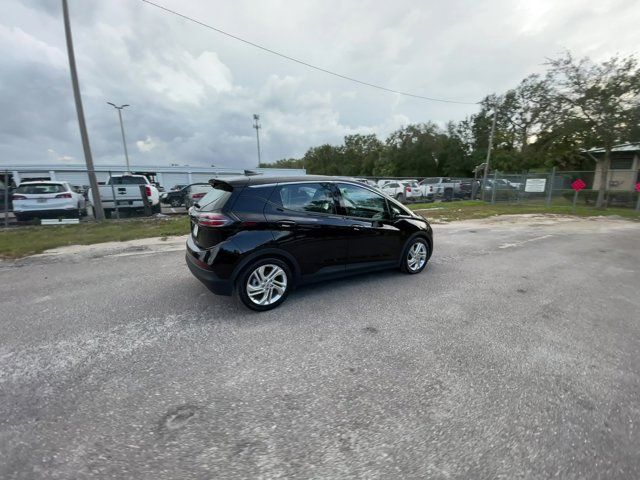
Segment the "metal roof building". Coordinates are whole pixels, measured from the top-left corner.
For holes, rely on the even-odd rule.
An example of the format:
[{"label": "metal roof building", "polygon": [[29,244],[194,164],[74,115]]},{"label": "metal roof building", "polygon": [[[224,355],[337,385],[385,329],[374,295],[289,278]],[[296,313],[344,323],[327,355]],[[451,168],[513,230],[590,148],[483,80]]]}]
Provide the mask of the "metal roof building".
[{"label": "metal roof building", "polygon": [[[131,170],[132,174],[142,174],[148,177],[150,181],[155,182],[168,189],[176,185],[184,185],[201,182],[208,182],[209,179],[224,176],[244,175],[246,170],[239,168],[175,166],[133,166]],[[88,186],[89,182],[86,167],[81,164],[42,164],[26,165],[11,164],[0,166],[0,177],[4,177],[5,170],[8,174],[9,181],[17,185],[23,181],[34,180],[55,180],[66,181],[75,186]],[[123,165],[100,165],[95,167],[96,175],[99,183],[106,183],[110,175],[120,175],[126,171]],[[285,169],[257,168],[250,171],[263,175],[272,176],[306,175],[306,169]]]}]

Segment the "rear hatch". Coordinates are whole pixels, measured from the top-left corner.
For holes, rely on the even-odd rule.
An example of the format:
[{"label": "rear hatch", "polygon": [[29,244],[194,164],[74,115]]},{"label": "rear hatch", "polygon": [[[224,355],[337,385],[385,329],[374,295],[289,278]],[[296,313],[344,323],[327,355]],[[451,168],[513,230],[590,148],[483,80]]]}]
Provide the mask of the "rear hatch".
[{"label": "rear hatch", "polygon": [[70,207],[73,197],[71,193],[67,191],[63,184],[43,183],[41,184],[34,184],[20,185],[13,194],[13,200],[14,208],[21,211],[33,211],[52,210]]},{"label": "rear hatch", "polygon": [[226,211],[234,192],[234,187],[225,181],[213,180],[211,184],[213,188],[196,202],[189,210],[190,226],[191,235],[193,240],[196,245],[204,249],[211,248],[223,241],[233,234],[233,230],[232,225],[237,221],[231,214]]}]

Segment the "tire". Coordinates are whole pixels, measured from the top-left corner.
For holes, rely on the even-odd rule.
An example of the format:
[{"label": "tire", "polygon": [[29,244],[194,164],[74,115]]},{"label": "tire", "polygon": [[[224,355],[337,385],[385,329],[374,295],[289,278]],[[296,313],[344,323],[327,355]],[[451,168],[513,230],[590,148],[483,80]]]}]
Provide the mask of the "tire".
[{"label": "tire", "polygon": [[175,208],[179,207],[183,205],[183,203],[180,199],[176,198],[177,199],[172,199],[170,203],[170,206]]},{"label": "tire", "polygon": [[[408,274],[417,274],[423,271],[429,259],[430,253],[429,244],[425,238],[418,236],[409,241],[403,252],[401,268],[402,271]],[[416,259],[416,254],[418,255],[418,259]]]},{"label": "tire", "polygon": [[104,212],[105,219],[110,219],[112,214],[113,209],[106,209],[105,207]]},{"label": "tire", "polygon": [[[293,278],[289,266],[282,260],[275,258],[263,258],[249,264],[240,274],[236,283],[236,292],[241,302],[248,308],[257,311],[266,311],[275,308],[284,302],[292,287]],[[258,284],[262,277],[268,279],[271,274],[275,274],[274,280],[278,280],[277,284],[267,282],[267,287]],[[274,293],[279,296],[273,301]]]},{"label": "tire", "polygon": [[161,213],[161,204],[159,203],[156,205],[152,206],[152,212],[155,214],[157,214]]},{"label": "tire", "polygon": [[20,222],[30,220],[30,217],[27,215],[16,213],[14,213],[14,214],[16,221]]}]

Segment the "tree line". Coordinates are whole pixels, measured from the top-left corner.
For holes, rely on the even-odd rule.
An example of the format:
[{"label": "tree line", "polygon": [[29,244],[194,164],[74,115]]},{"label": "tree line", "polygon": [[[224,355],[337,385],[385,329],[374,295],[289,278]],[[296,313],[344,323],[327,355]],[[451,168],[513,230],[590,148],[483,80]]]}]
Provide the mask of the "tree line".
[{"label": "tree line", "polygon": [[283,159],[262,167],[306,168],[308,173],[317,174],[355,176],[472,176],[475,166],[482,164],[486,158],[493,115],[497,115],[493,145],[491,167],[500,171],[519,172],[532,169],[557,167],[565,170],[594,169],[594,161],[580,152],[593,147],[602,147],[607,152],[599,160],[606,175],[609,166],[611,150],[615,144],[640,141],[640,70],[636,56],[616,56],[601,62],[594,62],[588,58],[576,59],[568,52],[546,62],[546,73],[530,75],[513,88],[501,94],[489,94],[479,104],[479,112],[457,122],[448,122],[444,127],[428,122],[403,126],[382,140],[373,135],[347,135],[342,145],[322,145],[310,148],[302,158]]}]

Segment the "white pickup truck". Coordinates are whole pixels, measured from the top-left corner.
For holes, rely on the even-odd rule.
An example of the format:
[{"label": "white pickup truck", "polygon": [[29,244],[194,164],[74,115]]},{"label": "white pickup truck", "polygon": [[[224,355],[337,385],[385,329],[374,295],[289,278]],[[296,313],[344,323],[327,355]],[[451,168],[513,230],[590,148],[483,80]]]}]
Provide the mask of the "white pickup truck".
[{"label": "white pickup truck", "polygon": [[[143,200],[140,186],[143,186],[144,192],[151,205],[153,213],[160,213],[161,209],[159,192],[155,186],[143,175],[115,175],[110,178],[106,185],[101,185],[98,187],[106,219],[110,217],[117,205],[119,212],[127,212],[139,210],[143,210],[145,205]],[[92,192],[88,191],[88,198],[92,199]]]}]

